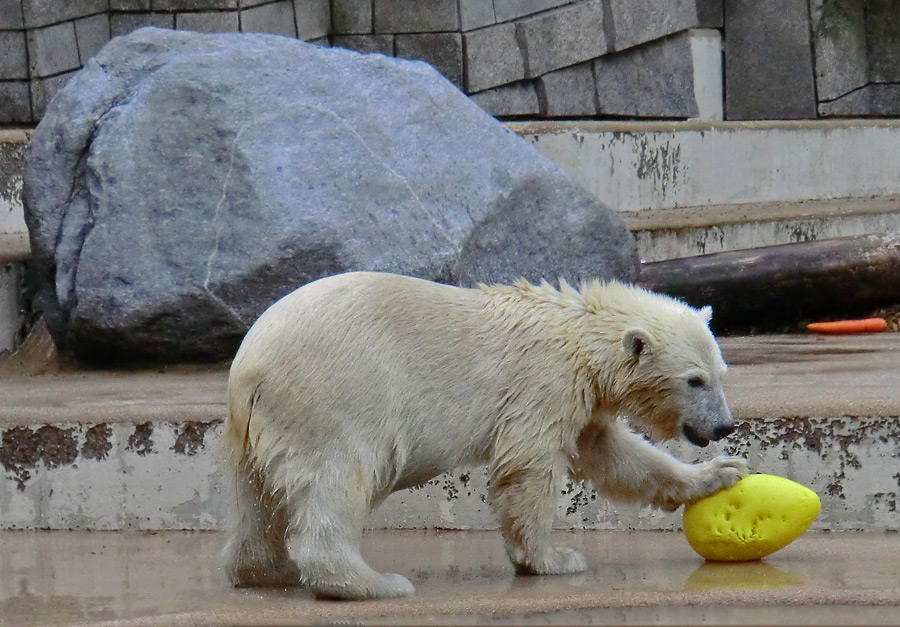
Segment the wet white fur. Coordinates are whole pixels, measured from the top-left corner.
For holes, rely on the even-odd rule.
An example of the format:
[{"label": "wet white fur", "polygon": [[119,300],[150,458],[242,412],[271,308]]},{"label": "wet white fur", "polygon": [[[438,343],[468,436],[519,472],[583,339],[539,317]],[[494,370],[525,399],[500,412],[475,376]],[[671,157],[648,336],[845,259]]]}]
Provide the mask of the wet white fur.
[{"label": "wet white fur", "polygon": [[[348,273],[310,283],[276,302],[250,329],[233,363],[229,380],[229,415],[225,423],[226,483],[234,488],[225,557],[234,586],[304,584],[321,597],[378,598],[412,594],[412,584],[402,576],[374,572],[358,552],[366,516],[391,492],[415,485],[464,463],[483,462],[489,465],[491,500],[501,522],[509,556],[519,573],[550,574],[583,571],[586,562],[577,552],[551,545],[549,537],[560,485],[568,475],[589,479],[606,495],[671,509],[732,484],[748,471],[744,460],[723,457],[696,466],[679,462],[627,428],[620,416],[628,416],[654,439],[675,437],[693,416],[683,393],[686,378],[701,375],[717,386],[726,367],[707,325],[709,315],[672,299],[618,283],[589,283],[576,290],[562,282],[558,290],[546,283],[462,289],[390,274]],[[288,557],[288,541],[294,536],[296,563]]]}]

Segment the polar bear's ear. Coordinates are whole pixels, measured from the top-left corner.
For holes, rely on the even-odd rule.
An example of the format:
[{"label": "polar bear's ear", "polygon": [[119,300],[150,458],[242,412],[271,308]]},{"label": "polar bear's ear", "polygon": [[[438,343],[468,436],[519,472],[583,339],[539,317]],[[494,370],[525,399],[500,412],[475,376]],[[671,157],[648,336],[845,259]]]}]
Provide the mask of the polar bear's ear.
[{"label": "polar bear's ear", "polygon": [[623,336],[623,347],[627,355],[633,359],[641,355],[647,355],[651,353],[653,348],[651,339],[647,333],[641,329],[637,328],[631,328],[626,330]]},{"label": "polar bear's ear", "polygon": [[703,306],[699,311],[700,317],[707,323],[711,322],[712,316],[712,308],[709,306]]}]

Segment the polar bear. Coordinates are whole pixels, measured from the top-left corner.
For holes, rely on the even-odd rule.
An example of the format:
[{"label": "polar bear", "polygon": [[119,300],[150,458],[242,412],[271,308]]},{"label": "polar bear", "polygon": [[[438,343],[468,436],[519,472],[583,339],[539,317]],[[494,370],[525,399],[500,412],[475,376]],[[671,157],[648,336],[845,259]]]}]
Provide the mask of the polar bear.
[{"label": "polar bear", "polygon": [[[265,311],[248,332],[232,364],[228,381],[229,411],[222,438],[227,457],[225,482],[234,488],[225,555],[227,571],[234,586],[307,585],[317,597],[351,599],[382,598],[412,594],[414,586],[402,575],[376,573],[361,558],[360,545],[366,516],[392,492],[417,485],[464,463],[487,463],[491,501],[500,521],[508,555],[519,574],[549,575],[585,570],[585,558],[571,549],[552,545],[549,539],[561,483],[567,476],[588,479],[606,496],[645,503],[669,510],[733,484],[748,472],[744,459],[721,457],[699,464],[681,463],[626,426],[624,416],[652,441],[684,434],[698,446],[728,435],[735,427],[721,387],[726,366],[708,326],[709,309],[699,311],[666,296],[616,282],[589,282],[576,290],[561,280],[558,289],[545,282],[465,289],[385,273],[351,272],[314,281],[285,296]],[[288,556],[288,538],[296,533],[296,563]]]}]

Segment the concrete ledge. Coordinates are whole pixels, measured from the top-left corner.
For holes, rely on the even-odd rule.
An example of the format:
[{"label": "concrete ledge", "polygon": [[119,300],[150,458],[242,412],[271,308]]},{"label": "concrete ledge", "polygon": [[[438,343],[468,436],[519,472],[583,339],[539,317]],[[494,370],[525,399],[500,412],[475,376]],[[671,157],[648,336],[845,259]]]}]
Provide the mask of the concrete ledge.
[{"label": "concrete ledge", "polygon": [[[218,529],[222,524],[224,505],[218,448],[225,409],[225,369],[174,369],[164,372],[138,373],[71,372],[37,377],[0,377],[0,528],[167,529]],[[723,350],[730,367],[725,389],[740,426],[726,443],[698,449],[678,440],[667,448],[684,461],[699,461],[723,452],[746,455],[755,471],[786,476],[807,485],[822,497],[823,511],[813,528],[839,530],[899,530],[897,464],[900,453],[900,333],[845,337],[785,336],[721,339]],[[369,520],[371,528],[495,529],[496,521],[488,503],[484,470],[462,468],[434,479],[422,487],[393,494]],[[561,485],[556,526],[565,529],[678,529],[682,516],[628,506],[613,506],[582,484]]]},{"label": "concrete ledge", "polygon": [[891,196],[866,199],[845,199],[715,205],[642,210],[624,214],[627,225],[634,235],[641,258],[649,262],[711,253],[817,240],[821,239],[900,231],[900,197]]},{"label": "concrete ledge", "polygon": [[[32,132],[18,129],[0,129],[0,234],[27,232],[22,207],[22,198],[24,158],[25,149]],[[0,254],[4,250],[0,242]]]},{"label": "concrete ledge", "polygon": [[31,250],[28,232],[16,232],[14,233],[0,233],[0,265],[15,263],[27,260],[31,258]]},{"label": "concrete ledge", "polygon": [[507,127],[532,143],[595,196],[618,211],[627,213],[649,208],[667,209],[692,206],[801,201],[856,197],[893,196],[900,194],[900,162],[890,157],[900,151],[900,120],[875,120],[857,119],[828,121],[722,122],[535,122],[509,123]]},{"label": "concrete ledge", "polygon": [[900,212],[900,196],[885,196],[870,198],[846,198],[817,200],[758,202],[737,204],[678,207],[666,209],[650,208],[627,213],[623,216],[629,229],[633,231],[652,231],[710,227],[743,224],[749,222],[771,222],[798,219],[815,219],[842,218],[854,216],[876,216]]}]

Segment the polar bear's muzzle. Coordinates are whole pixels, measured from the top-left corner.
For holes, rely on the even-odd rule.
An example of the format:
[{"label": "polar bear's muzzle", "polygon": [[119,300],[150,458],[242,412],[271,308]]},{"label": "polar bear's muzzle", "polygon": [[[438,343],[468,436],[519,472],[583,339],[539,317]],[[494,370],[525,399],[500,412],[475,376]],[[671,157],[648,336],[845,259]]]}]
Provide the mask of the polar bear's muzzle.
[{"label": "polar bear's muzzle", "polygon": [[717,425],[713,430],[712,437],[706,437],[700,433],[690,425],[686,424],[683,427],[683,433],[690,442],[699,447],[704,447],[708,445],[711,440],[718,441],[730,435],[735,429],[734,421],[729,421]]},{"label": "polar bear's muzzle", "polygon": [[693,409],[691,416],[683,424],[682,431],[685,437],[696,446],[703,447],[707,446],[710,441],[718,441],[730,435],[735,429],[735,423],[724,396],[725,395],[719,384],[694,390]]}]

